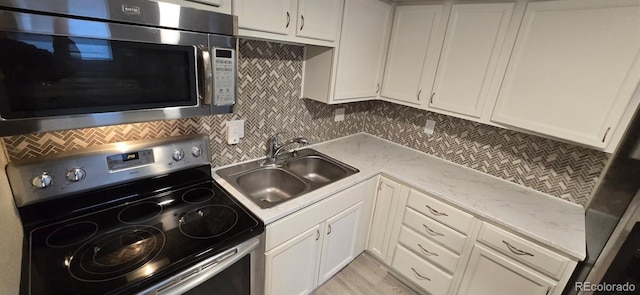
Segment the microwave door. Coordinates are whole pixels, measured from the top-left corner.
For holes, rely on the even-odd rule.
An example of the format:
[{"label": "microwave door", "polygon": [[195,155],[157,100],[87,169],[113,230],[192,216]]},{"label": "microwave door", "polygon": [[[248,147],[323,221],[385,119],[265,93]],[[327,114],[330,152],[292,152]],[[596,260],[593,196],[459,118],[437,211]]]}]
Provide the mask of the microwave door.
[{"label": "microwave door", "polygon": [[[2,121],[14,121],[37,120],[26,125],[29,132],[106,125],[207,115],[210,111],[212,86],[211,65],[207,34],[122,24],[101,22],[16,12],[0,11],[0,17],[12,19],[0,23],[0,79],[0,116]],[[74,123],[64,128],[72,116]]]}]

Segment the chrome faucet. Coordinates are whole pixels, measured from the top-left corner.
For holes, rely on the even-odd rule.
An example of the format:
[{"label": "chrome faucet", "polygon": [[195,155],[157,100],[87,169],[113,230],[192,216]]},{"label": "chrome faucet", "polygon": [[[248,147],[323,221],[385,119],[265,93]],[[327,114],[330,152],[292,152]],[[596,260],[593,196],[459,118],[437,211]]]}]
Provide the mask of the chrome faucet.
[{"label": "chrome faucet", "polygon": [[308,138],[302,137],[297,137],[293,138],[281,143],[278,136],[283,132],[279,132],[271,136],[267,142],[268,151],[267,152],[267,157],[263,165],[272,165],[276,163],[278,155],[283,151],[286,151],[285,147],[295,143],[302,144],[300,145],[305,146],[309,144]]}]

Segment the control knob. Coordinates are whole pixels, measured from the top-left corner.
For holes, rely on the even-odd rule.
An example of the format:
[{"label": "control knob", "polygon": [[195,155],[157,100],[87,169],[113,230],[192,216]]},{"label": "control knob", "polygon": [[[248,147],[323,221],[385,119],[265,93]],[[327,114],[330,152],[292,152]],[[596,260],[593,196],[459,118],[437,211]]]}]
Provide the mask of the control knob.
[{"label": "control knob", "polygon": [[181,149],[176,149],[173,151],[173,155],[172,158],[177,162],[182,161],[180,160],[184,159],[184,151]]},{"label": "control knob", "polygon": [[53,178],[46,172],[42,172],[41,174],[33,178],[31,182],[32,185],[37,188],[45,188],[50,186],[53,182]]},{"label": "control knob", "polygon": [[76,182],[80,181],[84,179],[86,175],[86,171],[84,169],[80,168],[74,168],[70,170],[69,170],[66,175],[67,180],[71,181],[72,182]]},{"label": "control knob", "polygon": [[199,146],[194,146],[192,149],[192,155],[197,158],[198,156],[199,158],[202,154],[203,153],[202,148],[198,147]]}]

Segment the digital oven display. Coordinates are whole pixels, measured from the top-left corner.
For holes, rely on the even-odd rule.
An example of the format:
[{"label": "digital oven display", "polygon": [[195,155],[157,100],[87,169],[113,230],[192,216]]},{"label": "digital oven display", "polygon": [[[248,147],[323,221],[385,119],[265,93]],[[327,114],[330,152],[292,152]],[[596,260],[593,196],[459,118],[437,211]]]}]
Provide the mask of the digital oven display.
[{"label": "digital oven display", "polygon": [[134,168],[154,163],[154,157],[152,148],[147,150],[144,150],[133,152],[114,155],[111,155],[106,158],[109,171],[114,172],[122,170]]}]

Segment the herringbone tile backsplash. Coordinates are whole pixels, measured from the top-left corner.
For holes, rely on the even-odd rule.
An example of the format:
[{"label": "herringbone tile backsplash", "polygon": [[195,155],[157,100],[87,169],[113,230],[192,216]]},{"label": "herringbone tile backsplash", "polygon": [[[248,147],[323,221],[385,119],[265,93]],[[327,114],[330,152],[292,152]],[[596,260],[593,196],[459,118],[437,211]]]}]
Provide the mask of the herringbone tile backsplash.
[{"label": "herringbone tile backsplash", "polygon": [[[585,148],[535,136],[478,123],[381,101],[372,102],[366,119],[365,131],[371,134],[492,175],[580,204],[585,205],[608,159],[608,154]],[[436,126],[433,136],[422,132],[427,119],[435,120]]]},{"label": "herringbone tile backsplash", "polygon": [[[233,114],[176,120],[151,122],[6,137],[2,138],[9,160],[13,161],[113,142],[201,133],[209,135],[213,165],[223,165],[264,156],[266,139],[276,131],[287,131],[290,136],[306,136],[313,142],[325,141],[363,131],[474,169],[577,203],[584,205],[609,156],[605,153],[442,115],[379,101],[346,104],[334,106],[299,98],[301,90],[303,47],[251,40],[241,40],[239,45],[238,76],[238,100]],[[245,136],[238,145],[227,145],[224,128],[226,120],[245,119]],[[430,136],[423,133],[422,129],[427,118],[437,121],[435,133]],[[333,111],[338,107],[346,107],[346,120],[339,122],[333,122]]]}]

